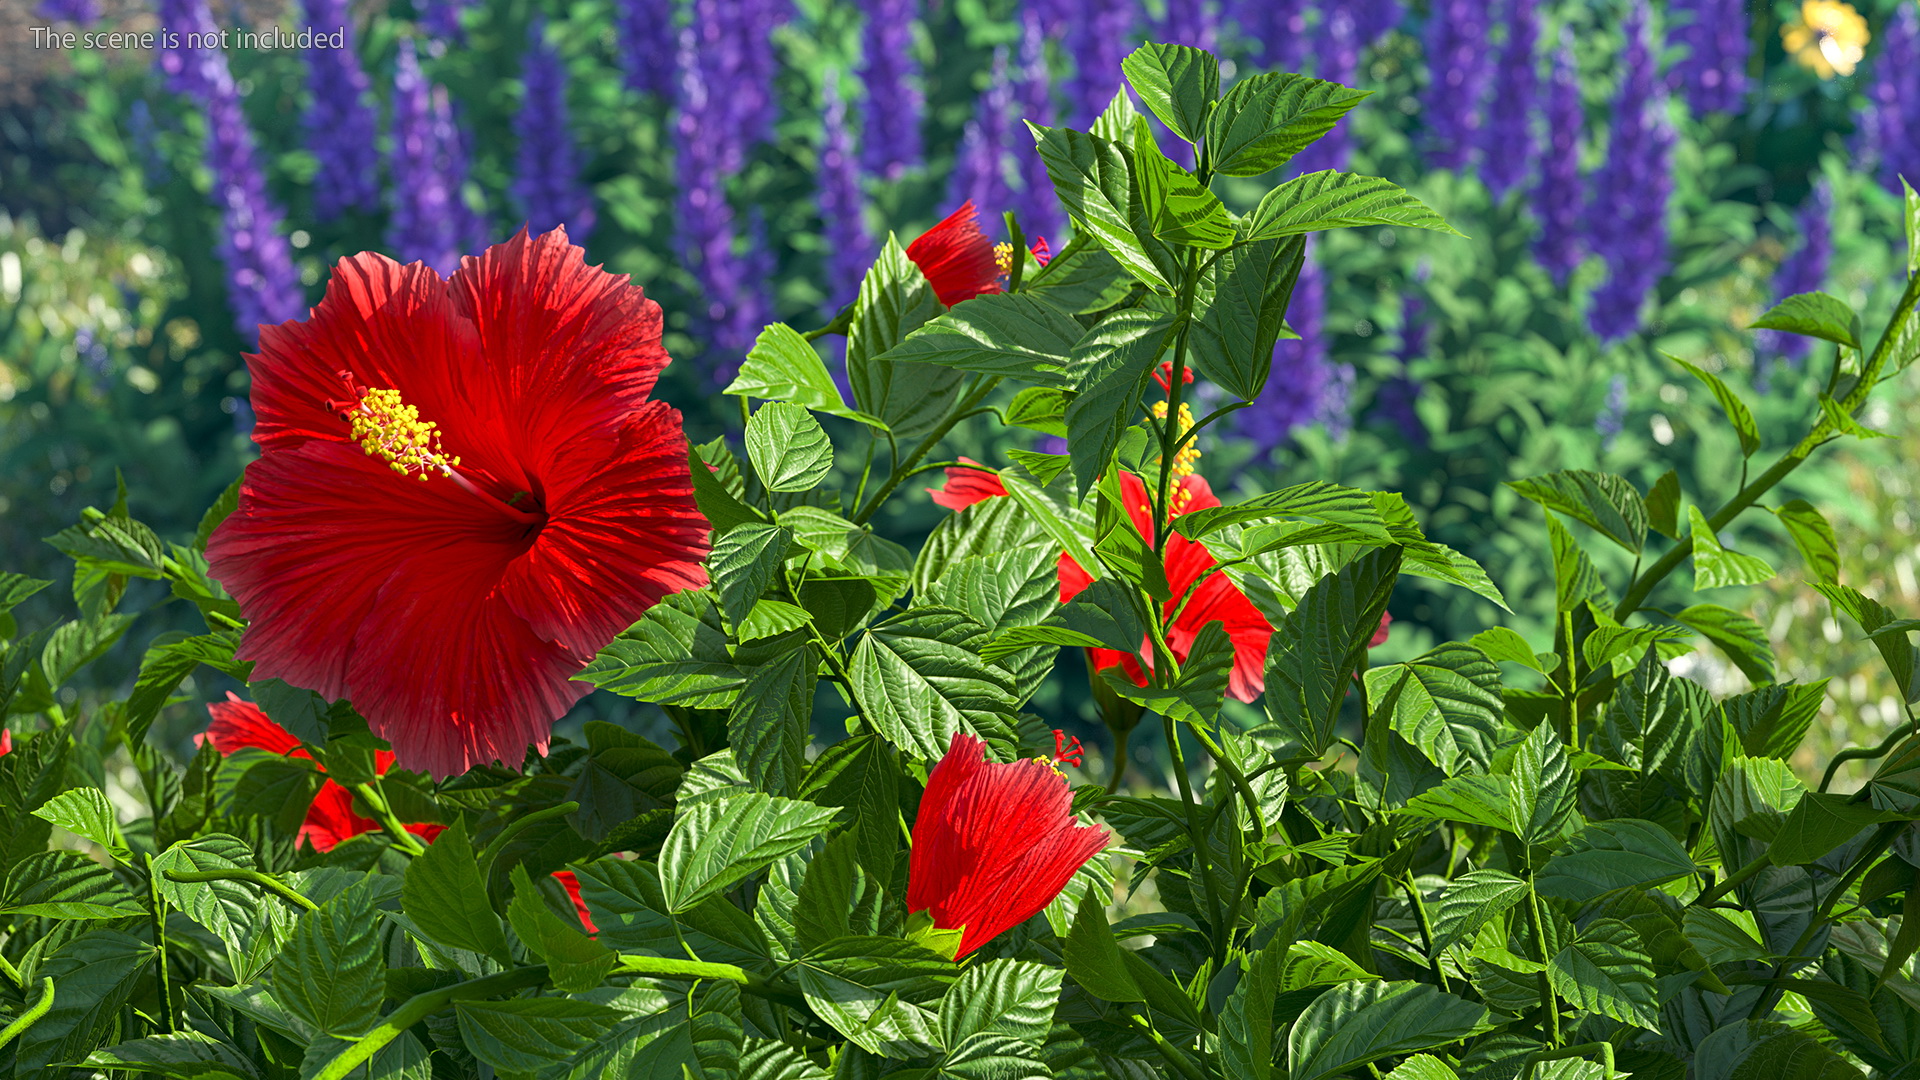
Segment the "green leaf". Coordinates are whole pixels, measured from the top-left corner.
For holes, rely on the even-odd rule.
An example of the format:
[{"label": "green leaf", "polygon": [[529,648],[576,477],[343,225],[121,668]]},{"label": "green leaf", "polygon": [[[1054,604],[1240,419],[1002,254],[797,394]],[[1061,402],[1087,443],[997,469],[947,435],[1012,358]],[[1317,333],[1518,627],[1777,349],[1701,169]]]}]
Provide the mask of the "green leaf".
[{"label": "green leaf", "polygon": [[82,668],[103,656],[131,626],[134,615],[109,615],[66,622],[55,629],[42,648],[38,670],[30,673],[29,678],[37,676],[45,682],[38,688],[47,694],[61,687]]},{"label": "green leaf", "polygon": [[798,851],[831,827],[835,812],[804,802],[756,793],[701,804],[681,813],[663,845],[659,861],[664,899],[671,914],[685,912],[711,896],[715,896],[786,855]]},{"label": "green leaf", "polygon": [[76,787],[61,793],[34,811],[34,815],[98,845],[120,864],[130,866],[135,862],[122,834],[115,812],[104,792],[92,787]]},{"label": "green leaf", "polygon": [[1697,507],[1688,506],[1690,533],[1693,542],[1692,555],[1696,578],[1695,591],[1723,586],[1760,584],[1769,580],[1776,574],[1772,567],[1759,557],[1729,550],[1722,546]]},{"label": "green leaf", "polygon": [[729,707],[747,676],[734,662],[727,635],[711,591],[690,590],[671,594],[647,610],[644,617],[602,649],[575,677],[605,690],[644,701],[704,708]]},{"label": "green leaf", "polygon": [[1528,886],[1525,881],[1499,870],[1480,869],[1466,872],[1445,885],[1432,909],[1432,952],[1437,956],[1453,945],[1469,939],[1478,933],[1480,928],[1502,915],[1528,896]]},{"label": "green leaf", "polygon": [[1378,510],[1367,492],[1322,481],[1309,481],[1249,499],[1237,504],[1206,508],[1181,515],[1174,522],[1175,530],[1190,539],[1202,539],[1228,526],[1281,517],[1300,518],[1345,526],[1385,544],[1392,539]]},{"label": "green leaf", "polygon": [[143,914],[147,908],[110,868],[100,865],[75,851],[40,851],[25,857],[10,870],[0,907],[0,913],[58,920],[111,919]]},{"label": "green leaf", "polygon": [[1009,447],[1007,454],[1012,461],[1032,475],[1044,487],[1052,484],[1057,477],[1071,466],[1071,455],[1030,451]]},{"label": "green leaf", "polygon": [[1150,130],[1144,124],[1136,129],[1131,156],[1140,198],[1151,219],[1154,237],[1173,243],[1211,250],[1224,250],[1234,244],[1235,232],[1232,216],[1218,197],[1183,168],[1170,160],[1158,147]]},{"label": "green leaf", "polygon": [[0,614],[7,612],[28,598],[52,584],[52,582],[9,572],[0,572]]},{"label": "green leaf", "polygon": [[1694,873],[1697,868],[1684,849],[1665,828],[1645,820],[1617,819],[1591,823],[1577,833],[1545,863],[1535,881],[1537,889],[1542,893],[1582,903],[1617,889],[1653,886]]},{"label": "green leaf", "polygon": [[585,934],[578,920],[571,913],[564,919],[554,913],[542,898],[523,865],[516,865],[511,872],[513,896],[508,906],[508,919],[516,934],[533,954],[549,966],[551,980],[556,988],[569,993],[585,992],[599,986],[618,958],[614,952]]},{"label": "green leaf", "polygon": [[145,975],[154,952],[151,945],[115,929],[95,929],[62,943],[36,967],[35,976],[54,980],[56,991],[51,1010],[22,1033],[14,1045],[13,1076],[42,1077],[57,1075],[49,1065],[80,1061],[105,1039]]},{"label": "green leaf", "polygon": [[1406,664],[1389,665],[1364,672],[1370,699],[1377,703],[1387,703],[1392,689],[1390,726],[1450,776],[1466,770],[1487,771],[1501,734],[1504,711],[1498,667],[1484,654],[1470,646],[1450,642]]},{"label": "green leaf", "polygon": [[1329,229],[1378,225],[1417,227],[1461,236],[1434,211],[1396,185],[1377,177],[1327,170],[1298,176],[1273,189],[1262,200],[1249,220],[1250,240],[1261,240]]},{"label": "green leaf", "polygon": [[1749,756],[1787,760],[1798,747],[1825,699],[1826,678],[1805,685],[1789,683],[1760,687],[1750,692],[1725,699],[1720,703],[1724,715],[1740,738],[1743,752]]},{"label": "green leaf", "polygon": [[716,465],[707,461],[700,448],[690,446],[688,454],[690,477],[698,509],[708,521],[716,535],[722,535],[743,524],[760,522],[764,520],[761,514],[741,501],[716,473]]},{"label": "green leaf", "polygon": [[1654,972],[1638,936],[1627,924],[1614,919],[1597,919],[1586,927],[1578,940],[1559,951],[1547,963],[1547,974],[1555,993],[1582,1010],[1599,1013],[1621,1022],[1650,1030],[1660,1029]]},{"label": "green leaf", "polygon": [[1064,973],[1061,969],[1029,961],[1000,959],[967,968],[947,991],[940,1004],[939,1019],[944,1046],[955,1047],[976,1034],[990,1033],[1012,1037],[1038,1046],[1044,1043],[1051,1027]]},{"label": "green leaf", "polygon": [[1078,392],[1065,411],[1069,445],[1078,495],[1084,497],[1097,475],[1107,471],[1118,447],[1123,430],[1133,422],[1138,406],[1173,324],[1160,314],[1146,309],[1131,309],[1109,316],[1075,346],[1074,365],[1082,374]]},{"label": "green leaf", "polygon": [[1214,284],[1213,296],[1189,327],[1189,361],[1210,380],[1240,401],[1255,401],[1262,392],[1271,373],[1274,344],[1287,334],[1284,317],[1304,262],[1305,244],[1301,237],[1241,243],[1218,256],[1210,273]]},{"label": "green leaf", "polygon": [[979,656],[992,632],[960,610],[929,605],[912,608],[869,629],[856,646],[849,669],[854,691],[868,721],[887,739],[916,758],[938,760],[956,731],[968,731],[1005,744],[1003,715],[1014,711],[1012,674]]},{"label": "green leaf", "polygon": [[1890,433],[1867,427],[1856,419],[1853,412],[1831,397],[1823,395],[1820,400],[1822,410],[1828,421],[1839,431],[1857,438],[1867,439],[1892,437]]},{"label": "green leaf", "polygon": [[1154,289],[1171,294],[1175,265],[1158,240],[1152,241],[1157,250],[1149,251],[1142,237],[1151,233],[1151,224],[1132,176],[1127,153],[1120,144],[1103,137],[1060,128],[1051,128],[1028,123],[1057,194],[1075,224],[1100,243],[1129,274]]},{"label": "green leaf", "polygon": [[1006,424],[1025,427],[1061,438],[1066,438],[1065,413],[1070,397],[1065,391],[1054,387],[1037,386],[1021,389],[1005,409]]},{"label": "green leaf", "polygon": [[1518,632],[1506,627],[1494,627],[1476,634],[1467,642],[1484,653],[1493,660],[1518,663],[1537,671],[1544,671],[1541,661],[1524,638]]},{"label": "green leaf", "polygon": [[785,323],[774,323],[762,330],[732,382],[723,392],[729,395],[795,403],[813,410],[881,427],[885,426],[880,420],[847,405],[826,366],[811,343]]},{"label": "green leaf", "polygon": [[196,1031],[181,1031],[175,1033],[130,1040],[108,1048],[94,1051],[83,1064],[91,1067],[162,1076],[214,1080],[255,1080],[260,1075],[253,1063],[236,1046]]},{"label": "green leaf", "polygon": [[803,646],[755,669],[728,718],[728,740],[743,773],[760,789],[773,794],[787,794],[798,783],[804,763],[804,751],[808,741],[813,699],[818,679],[818,657],[811,646]]},{"label": "green leaf", "polygon": [[1506,483],[1518,493],[1548,509],[1562,513],[1593,528],[1631,553],[1637,554],[1643,546],[1647,525],[1647,509],[1640,495],[1625,478],[1612,474],[1580,470],[1569,470]]},{"label": "green leaf", "polygon": [[1021,294],[993,293],[966,300],[925,324],[883,355],[885,360],[921,362],[985,375],[1006,376],[1060,389],[1072,385],[1073,351],[1084,330],[1070,314],[1041,299]]},{"label": "green leaf", "polygon": [[91,563],[106,573],[158,579],[165,576],[162,566],[164,549],[158,537],[150,527],[125,515],[123,508],[112,514],[103,514],[90,507],[83,514],[83,521],[43,540],[77,562]]},{"label": "green leaf", "polygon": [[239,642],[239,633],[228,630],[220,630],[205,635],[193,636],[163,634],[155,638],[144,655],[132,694],[128,698],[125,718],[129,743],[136,745],[143,742],[152,722],[185,678],[204,663],[244,682],[251,672],[252,663],[235,661],[234,654]]},{"label": "green leaf", "polygon": [[442,945],[480,953],[508,965],[511,960],[498,915],[492,910],[476,855],[468,839],[464,819],[459,818],[406,867],[401,897],[403,911],[426,937]]},{"label": "green leaf", "polygon": [[[1408,1058],[1387,1074],[1385,1080],[1459,1080],[1458,1074],[1446,1063],[1431,1055],[1419,1054]],[[1546,1080],[1546,1068],[1542,1067],[1535,1075],[1536,1080]],[[1612,1080],[1612,1077],[1603,1077],[1599,1080]]]},{"label": "green leaf", "polygon": [[1408,982],[1359,982],[1337,986],[1318,997],[1294,1025],[1288,1040],[1289,1080],[1327,1080],[1347,1073],[1366,1063],[1458,1041],[1490,1027],[1488,1009],[1428,985]]},{"label": "green leaf", "polygon": [[325,747],[329,737],[328,717],[329,703],[313,691],[290,685],[276,678],[249,682],[247,688],[249,697],[276,723],[309,747]]},{"label": "green leaf", "polygon": [[197,871],[256,867],[251,848],[237,836],[215,832],[177,843],[153,859],[152,869],[158,890],[166,903],[212,933],[226,946],[228,965],[237,981],[250,982],[278,951],[295,921],[284,904],[252,884],[236,881],[174,882],[167,878],[168,871]]},{"label": "green leaf", "polygon": [[868,734],[847,739],[826,748],[810,767],[800,795],[819,806],[851,809],[852,833],[856,841],[856,862],[878,881],[890,881],[900,840],[899,813],[902,770],[897,749],[877,735]]},{"label": "green leaf", "polygon": [[1556,517],[1548,514],[1547,523],[1554,570],[1556,611],[1561,613],[1577,611],[1588,602],[1597,600],[1605,609],[1611,609],[1605,600],[1606,590],[1590,558]]},{"label": "green leaf", "polygon": [[594,1045],[625,1015],[613,1007],[582,1000],[553,997],[541,997],[485,1001],[463,1000],[454,1004],[462,1044],[479,1060],[501,1072],[526,1073],[571,1060]]},{"label": "green leaf", "polygon": [[1719,647],[1754,684],[1772,683],[1776,674],[1776,660],[1764,628],[1750,616],[1718,605],[1701,604],[1688,607],[1673,616],[1677,621],[1699,632]]},{"label": "green leaf", "polygon": [[740,525],[715,540],[707,565],[721,608],[730,623],[738,627],[773,582],[786,556],[790,533],[780,526],[755,523]]},{"label": "green leaf", "polygon": [[1761,435],[1755,419],[1746,404],[1715,374],[1676,356],[1662,352],[1664,356],[1685,368],[1707,386],[1736,430],[1743,454],[1750,456],[1761,447]]},{"label": "green leaf", "polygon": [[970,1037],[953,1047],[924,1080],[1051,1080],[1053,1074],[1041,1060],[1038,1048],[1024,1041],[993,1033],[982,1033]]},{"label": "green leaf", "polygon": [[243,477],[237,475],[224,490],[220,497],[206,510],[197,526],[193,549],[198,552],[204,552],[213,532],[237,507]]},{"label": "green leaf", "polygon": [[1764,329],[1787,332],[1826,340],[1858,350],[1862,349],[1859,316],[1842,300],[1824,292],[1816,291],[1789,296],[1775,305],[1750,325],[1750,329]]},{"label": "green leaf", "polygon": [[1398,546],[1372,550],[1344,568],[1317,581],[1274,633],[1267,663],[1265,683],[1270,721],[1251,732],[1267,750],[1309,760],[1317,759],[1333,744],[1339,711],[1355,671],[1364,666],[1368,645],[1396,581],[1402,553]]},{"label": "green leaf", "polygon": [[910,260],[892,235],[862,282],[848,339],[846,356],[849,378],[857,404],[866,413],[879,418],[899,439],[922,437],[938,424],[956,397],[964,375],[956,370],[928,364],[902,363],[885,356],[910,333],[943,310],[923,272]]},{"label": "green leaf", "polygon": [[1768,855],[1774,865],[1784,867],[1811,863],[1827,855],[1870,826],[1890,819],[1891,815],[1866,804],[1851,802],[1851,796],[1808,791],[1788,812],[1768,849]]},{"label": "green leaf", "polygon": [[1511,814],[1511,779],[1503,775],[1461,775],[1448,778],[1440,784],[1413,797],[1405,807],[1406,812],[1419,817],[1487,826],[1515,833],[1520,831]]},{"label": "green leaf", "polygon": [[1100,672],[1100,677],[1119,695],[1183,722],[1211,725],[1219,716],[1235,662],[1235,648],[1221,621],[1213,620],[1206,623],[1193,639],[1188,656],[1174,685],[1166,688],[1139,687],[1119,669],[1111,668]]},{"label": "green leaf", "polygon": [[1816,583],[1838,584],[1839,564],[1836,536],[1821,512],[1804,500],[1796,499],[1788,502],[1773,511],[1788,531],[1806,564],[1809,575]]},{"label": "green leaf", "polygon": [[1187,142],[1198,143],[1205,131],[1208,116],[1219,94],[1219,64],[1212,55],[1200,49],[1175,44],[1145,43],[1122,60],[1121,67],[1140,100],[1173,131]]},{"label": "green leaf", "polygon": [[738,1080],[829,1080],[830,1074],[798,1050],[776,1040],[747,1038],[740,1058]]},{"label": "green leaf", "polygon": [[797,962],[793,972],[811,1009],[853,1043],[870,1053],[910,1057],[938,1044],[939,1035],[932,1012],[921,1005],[936,1000],[953,978],[954,968],[949,960],[914,943],[896,938],[848,937],[816,949]]},{"label": "green leaf", "polygon": [[1814,584],[1814,589],[1855,620],[1873,641],[1906,701],[1910,703],[1920,697],[1920,665],[1916,664],[1914,649],[1905,632],[1882,634],[1875,633],[1896,622],[1891,612],[1878,602],[1847,586],[1835,584]]},{"label": "green leaf", "polygon": [[1117,1002],[1143,1002],[1147,1000],[1121,955],[1122,951],[1115,941],[1102,904],[1091,888],[1078,907],[1063,953],[1066,971],[1083,989],[1102,1000]]},{"label": "green leaf", "polygon": [[1216,174],[1230,176],[1256,176],[1284,165],[1297,153],[1330,131],[1339,120],[1369,93],[1296,74],[1263,73],[1242,79],[1231,88],[1209,117],[1206,140]]},{"label": "green leaf", "polygon": [[1124,302],[1137,285],[1108,252],[1095,241],[1066,247],[1038,272],[1029,271],[1025,276],[1021,292],[1046,301],[1073,314],[1089,314],[1108,310]]},{"label": "green leaf", "polygon": [[1510,781],[1509,819],[1515,823],[1519,837],[1528,844],[1547,844],[1564,831],[1573,815],[1576,777],[1568,761],[1565,747],[1549,724],[1541,723],[1520,743],[1513,760]]},{"label": "green leaf", "polygon": [[1256,953],[1242,961],[1243,969],[1240,980],[1226,1002],[1219,1021],[1220,1055],[1228,1075],[1253,1080],[1271,1080],[1274,1072],[1274,1003],[1280,992],[1282,970],[1289,955],[1288,942],[1278,936]]},{"label": "green leaf", "polygon": [[382,921],[375,911],[375,894],[370,880],[364,879],[323,903],[318,910],[302,914],[273,965],[271,986],[275,1000],[318,1032],[356,1038],[377,1023],[386,988]]},{"label": "green leaf", "polygon": [[1814,1037],[1778,1022],[1741,1020],[1717,1029],[1700,1042],[1693,1057],[1694,1080],[1864,1080],[1864,1074]]},{"label": "green leaf", "polygon": [[1673,469],[1661,475],[1647,495],[1645,502],[1649,527],[1671,539],[1679,540],[1679,510],[1681,499],[1678,475]]},{"label": "green leaf", "polygon": [[757,474],[770,492],[801,492],[811,490],[828,474],[833,464],[833,446],[821,426],[804,407],[784,402],[768,402],[760,407],[748,421],[745,434],[747,452]]}]

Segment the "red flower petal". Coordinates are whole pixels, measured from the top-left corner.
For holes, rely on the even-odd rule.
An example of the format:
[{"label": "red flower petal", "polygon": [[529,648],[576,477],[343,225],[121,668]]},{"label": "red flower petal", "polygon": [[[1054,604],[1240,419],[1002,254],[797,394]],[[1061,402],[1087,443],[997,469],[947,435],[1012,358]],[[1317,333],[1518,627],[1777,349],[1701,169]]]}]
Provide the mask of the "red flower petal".
[{"label": "red flower petal", "polygon": [[908,246],[905,254],[923,271],[941,304],[949,307],[984,293],[998,293],[999,268],[992,243],[979,228],[973,203],[968,201],[941,222],[924,233]]},{"label": "red flower petal", "polygon": [[[694,504],[677,412],[646,397],[663,365],[659,308],[624,279],[588,266],[558,230],[530,239],[525,232],[463,264],[450,283],[420,264],[404,267],[373,253],[344,260],[310,320],[267,329],[259,356],[249,357],[263,457],[248,467],[237,511],[217,530],[207,550],[213,573],[237,599],[250,621],[239,654],[256,663],[255,673],[351,700],[375,731],[394,745],[400,764],[445,777],[491,760],[517,766],[529,744],[543,751],[552,722],[592,688],[571,679],[592,655],[666,593],[702,584],[707,525]],[[437,430],[439,449],[458,469],[401,474],[351,441],[346,419],[367,389],[392,390]]]},{"label": "red flower petal", "polygon": [[322,786],[307,814],[299,835],[312,844],[317,851],[326,852],[350,837],[377,830],[380,826],[373,820],[356,814],[352,809],[353,794],[337,782],[329,780]]},{"label": "red flower petal", "polygon": [[568,894],[584,927],[589,934],[598,934],[598,929],[592,919],[588,908],[582,896],[581,889],[576,874],[571,871],[562,870],[552,873],[554,878]]},{"label": "red flower petal", "polygon": [[1072,794],[1064,778],[1045,762],[1029,759],[1007,764],[987,763],[982,740],[957,732],[945,757],[933,768],[914,823],[907,902],[909,912],[929,911],[937,928],[965,930],[955,959],[966,956],[1002,932],[1037,913],[1055,898],[1081,866],[1104,848],[1110,835],[1105,828],[1078,825],[1071,812]]},{"label": "red flower petal", "polygon": [[[936,504],[957,511],[987,498],[1007,495],[1007,490],[997,474],[983,467],[949,466],[945,470],[947,480],[942,489],[926,489]],[[960,461],[969,465],[978,466],[971,458],[961,457]]]},{"label": "red flower petal", "polygon": [[1369,648],[1377,647],[1388,640],[1392,618],[1390,614],[1383,611],[1377,627],[1368,644]]},{"label": "red flower petal", "polygon": [[10,729],[0,728],[0,755],[4,755],[10,753],[13,748],[13,742]]},{"label": "red flower petal", "polygon": [[310,757],[300,746],[299,740],[271,719],[254,703],[245,701],[229,690],[226,701],[209,703],[207,707],[211,718],[210,726],[202,738],[211,742],[222,756],[228,756],[243,748],[256,748],[277,754],[296,754],[301,757]]}]

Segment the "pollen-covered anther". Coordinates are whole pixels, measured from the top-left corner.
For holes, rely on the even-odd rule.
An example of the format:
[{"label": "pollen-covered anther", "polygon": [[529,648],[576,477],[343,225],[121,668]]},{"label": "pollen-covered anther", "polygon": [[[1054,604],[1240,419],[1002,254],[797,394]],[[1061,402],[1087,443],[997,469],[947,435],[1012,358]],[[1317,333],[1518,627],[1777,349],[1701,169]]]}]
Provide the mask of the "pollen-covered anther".
[{"label": "pollen-covered anther", "polygon": [[460,465],[460,458],[444,454],[436,422],[420,420],[417,407],[404,403],[397,389],[365,389],[357,406],[348,415],[351,437],[370,456],[384,459],[396,473],[403,476],[416,474],[424,482],[434,473],[447,474]]},{"label": "pollen-covered anther", "polygon": [[1012,265],[1013,247],[1010,243],[1003,242],[994,245],[993,252],[998,276],[1006,276],[1010,274]]},{"label": "pollen-covered anther", "polygon": [[[1180,478],[1194,474],[1197,470],[1197,463],[1201,456],[1197,440],[1186,442],[1175,455],[1172,471],[1173,477]],[[1193,427],[1195,422],[1190,407],[1183,401],[1178,410],[1178,436],[1184,438]],[[1167,413],[1167,402],[1155,401],[1152,406],[1154,417],[1165,420]],[[1184,502],[1176,504],[1176,513],[1184,508]],[[1189,498],[1183,491],[1180,496],[1183,500]]]}]

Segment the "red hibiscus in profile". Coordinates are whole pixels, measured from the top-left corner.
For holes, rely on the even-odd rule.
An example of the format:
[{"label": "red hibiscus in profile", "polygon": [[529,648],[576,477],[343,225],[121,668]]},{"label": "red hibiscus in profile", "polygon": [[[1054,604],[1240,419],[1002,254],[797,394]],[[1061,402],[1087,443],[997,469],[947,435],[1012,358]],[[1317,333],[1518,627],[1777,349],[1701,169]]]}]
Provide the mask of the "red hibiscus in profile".
[{"label": "red hibiscus in profile", "polygon": [[[928,230],[909,244],[905,253],[921,270],[933,288],[940,303],[948,308],[979,295],[1001,292],[1000,280],[1008,273],[1012,250],[1010,245],[996,245],[980,229],[974,204],[969,200],[938,224]],[[1042,237],[1036,239],[1030,250],[1043,267],[1051,257],[1047,241]]]},{"label": "red hibiscus in profile", "polygon": [[212,573],[234,596],[250,622],[237,655],[255,663],[254,674],[350,700],[405,765],[443,778],[493,760],[517,767],[530,745],[544,752],[552,723],[592,688],[572,679],[596,652],[667,593],[702,585],[708,527],[694,503],[679,412],[647,397],[664,365],[661,309],[626,279],[589,266],[558,229],[533,238],[525,232],[464,262],[449,281],[422,263],[403,266],[373,252],[342,260],[310,319],[263,329],[260,353],[248,358],[261,458],[247,467],[236,511],[217,528],[206,550]]},{"label": "red hibiscus in profile", "polygon": [[587,906],[583,898],[577,876],[572,871],[560,870],[552,875],[568,894],[584,927],[589,934],[598,934],[598,929],[592,919]]},{"label": "red hibiscus in profile", "polygon": [[[1183,609],[1178,604],[1191,586],[1217,564],[1202,543],[1174,534],[1168,538],[1165,566],[1173,597],[1162,611],[1174,619],[1166,637],[1176,660],[1184,663],[1199,632],[1211,621],[1222,621],[1235,653],[1228,690],[1238,701],[1253,702],[1263,690],[1265,658],[1272,627],[1225,573],[1213,573],[1195,589]],[[997,475],[978,467],[947,467],[948,480],[943,490],[928,489],[937,503],[956,510],[985,498],[1007,494]],[[1137,655],[1097,647],[1087,651],[1097,670],[1120,667],[1136,685],[1146,686],[1151,650],[1145,643]],[[1203,476],[1191,474],[1178,478],[1173,494],[1175,516],[1220,505]],[[1122,473],[1119,483],[1129,516],[1145,538],[1153,535],[1145,482],[1131,473]],[[1077,595],[1094,580],[1078,563],[1062,552],[1058,570],[1063,604]]]},{"label": "red hibiscus in profile", "polygon": [[[965,957],[1002,932],[1036,914],[1057,896],[1078,869],[1105,847],[1110,833],[1099,826],[1079,826],[1071,811],[1072,795],[1065,778],[1046,759],[1028,759],[1006,764],[987,762],[984,743],[976,737],[956,732],[944,757],[933,767],[914,823],[907,900],[909,913],[929,912],[936,928],[963,931],[955,959]],[[1071,760],[1073,752],[1054,760]]]},{"label": "red hibiscus in profile", "polygon": [[[298,739],[271,719],[255,703],[244,701],[229,691],[226,701],[208,704],[212,722],[200,740],[209,742],[225,757],[243,748],[254,748],[299,759],[311,760],[311,754],[301,746]],[[324,853],[350,837],[379,829],[378,822],[353,812],[353,793],[330,778],[324,783],[307,812],[299,836]],[[429,842],[446,827],[438,824],[415,823],[406,825],[407,830]],[[394,763],[395,755],[389,751],[375,751],[375,773],[383,776]]]},{"label": "red hibiscus in profile", "polygon": [[13,742],[10,729],[0,728],[0,755],[4,755],[11,752]]}]

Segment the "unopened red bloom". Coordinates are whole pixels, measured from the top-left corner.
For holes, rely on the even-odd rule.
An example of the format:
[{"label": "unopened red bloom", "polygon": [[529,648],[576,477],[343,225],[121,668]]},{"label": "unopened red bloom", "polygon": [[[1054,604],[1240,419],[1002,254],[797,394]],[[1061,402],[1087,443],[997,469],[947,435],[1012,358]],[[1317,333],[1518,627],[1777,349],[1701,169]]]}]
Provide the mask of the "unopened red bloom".
[{"label": "unopened red bloom", "polygon": [[445,777],[490,760],[517,766],[529,744],[545,752],[552,722],[592,688],[572,678],[597,651],[665,594],[703,584],[707,529],[693,498],[679,413],[648,395],[666,362],[660,309],[626,279],[586,265],[582,251],[557,230],[533,238],[524,232],[464,263],[449,281],[419,262],[405,267],[373,252],[343,260],[310,319],[263,329],[260,354],[248,357],[261,458],[247,468],[236,511],[216,530],[207,550],[213,574],[233,594],[250,622],[237,655],[254,663],[255,678],[276,678],[352,703],[407,766]]},{"label": "unopened red bloom", "polygon": [[963,931],[955,959],[965,957],[1002,932],[1038,913],[1061,892],[1079,868],[1104,848],[1110,835],[1103,827],[1078,825],[1071,811],[1072,793],[1064,777],[1045,759],[1029,759],[1006,764],[987,762],[982,740],[956,732],[944,757],[933,768],[914,823],[907,901],[909,913],[928,912],[936,928]]},{"label": "unopened red bloom", "polygon": [[974,204],[968,201],[946,218],[914,240],[905,253],[924,273],[941,304],[949,307],[984,293],[998,292],[999,267],[993,244],[980,229]]},{"label": "unopened red bloom", "polygon": [[[1221,621],[1235,652],[1228,690],[1238,701],[1253,702],[1263,690],[1265,657],[1272,630],[1271,625],[1224,573],[1212,572],[1217,562],[1201,543],[1175,533],[1168,537],[1165,566],[1172,594],[1162,613],[1174,616],[1166,638],[1176,660],[1184,663],[1199,632],[1211,621]],[[951,466],[944,491],[929,490],[937,504],[956,510],[986,498],[1007,494],[997,475],[978,467]],[[1151,649],[1145,642],[1137,655],[1101,648],[1087,650],[1097,670],[1120,667],[1136,685],[1146,686]],[[1203,476],[1192,474],[1177,479],[1172,494],[1175,516],[1220,505]],[[1129,516],[1144,538],[1154,535],[1145,482],[1131,473],[1122,473],[1119,483]],[[1058,570],[1063,604],[1091,585],[1093,578],[1073,559],[1062,552]]]},{"label": "unopened red bloom", "polygon": [[0,756],[12,752],[12,737],[9,729],[0,728]]},{"label": "unopened red bloom", "polygon": [[1368,647],[1373,648],[1385,643],[1388,639],[1390,626],[1392,619],[1390,614],[1383,611],[1376,629],[1369,641]]},{"label": "unopened red bloom", "polygon": [[598,929],[592,919],[587,906],[582,896],[581,888],[576,875],[572,871],[560,870],[552,875],[568,894],[584,927],[589,934],[598,934]]},{"label": "unopened red bloom", "polygon": [[[229,691],[226,701],[208,704],[212,722],[200,739],[210,742],[223,757],[245,748],[254,748],[299,759],[312,759],[296,737],[272,720],[255,703],[244,701]],[[330,778],[324,783],[307,812],[299,834],[318,851],[326,852],[350,837],[379,829],[378,823],[354,812],[352,792]],[[445,826],[429,823],[407,824],[406,830],[430,842]],[[384,776],[396,758],[391,751],[375,751],[375,773]]]}]

